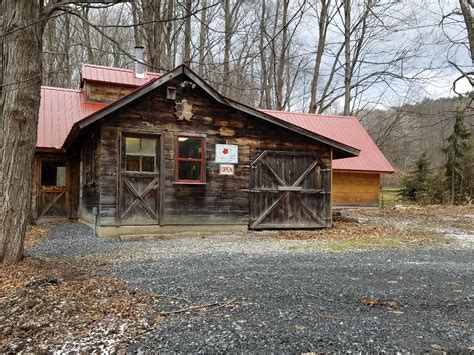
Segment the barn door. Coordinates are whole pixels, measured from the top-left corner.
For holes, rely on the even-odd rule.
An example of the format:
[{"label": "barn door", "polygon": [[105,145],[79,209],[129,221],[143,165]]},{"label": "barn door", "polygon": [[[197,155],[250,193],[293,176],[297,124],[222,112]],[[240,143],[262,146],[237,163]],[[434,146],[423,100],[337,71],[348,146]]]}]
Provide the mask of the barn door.
[{"label": "barn door", "polygon": [[121,140],[121,152],[119,182],[119,191],[118,224],[125,225],[144,225],[159,224],[160,218],[159,212],[160,170],[160,140],[159,136],[122,135]]},{"label": "barn door", "polygon": [[330,172],[316,155],[304,153],[292,152],[264,151],[251,166],[250,211],[250,228],[255,229],[282,228],[314,228],[329,227],[331,219],[330,192]]},{"label": "barn door", "polygon": [[69,217],[68,198],[69,200],[68,187],[68,179],[67,179],[69,167],[68,161],[60,159],[50,159],[42,158],[39,162],[39,180],[37,198],[37,218],[65,218]]}]

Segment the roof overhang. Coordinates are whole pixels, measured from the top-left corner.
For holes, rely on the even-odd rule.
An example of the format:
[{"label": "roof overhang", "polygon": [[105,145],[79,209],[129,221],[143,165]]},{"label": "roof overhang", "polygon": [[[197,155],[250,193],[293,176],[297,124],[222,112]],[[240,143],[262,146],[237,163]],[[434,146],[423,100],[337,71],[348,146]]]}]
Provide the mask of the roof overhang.
[{"label": "roof overhang", "polygon": [[330,146],[345,157],[354,157],[359,155],[360,150],[307,130],[303,128],[284,121],[251,107],[225,97],[219,93],[195,73],[185,65],[181,65],[158,78],[152,80],[123,97],[100,110],[75,123],[68,135],[63,145],[63,149],[66,150],[70,147],[81,130],[136,100],[182,74],[186,75],[213,98],[220,103],[263,120],[282,127]]}]

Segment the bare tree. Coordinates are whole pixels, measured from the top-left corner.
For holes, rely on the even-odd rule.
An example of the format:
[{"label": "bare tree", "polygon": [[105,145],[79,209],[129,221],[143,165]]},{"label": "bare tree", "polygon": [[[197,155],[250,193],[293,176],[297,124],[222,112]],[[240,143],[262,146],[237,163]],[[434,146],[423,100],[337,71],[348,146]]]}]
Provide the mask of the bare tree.
[{"label": "bare tree", "polygon": [[351,42],[350,44],[351,36],[351,0],[344,0],[344,55],[345,59],[344,70],[344,115],[350,115],[351,86],[352,71],[351,52]]},{"label": "bare tree", "polygon": [[326,38],[327,32],[331,19],[329,11],[331,4],[331,0],[321,0],[321,6],[318,18],[318,38],[316,52],[316,57],[313,69],[313,75],[311,83],[311,98],[309,112],[315,113],[318,107],[317,102],[318,85],[320,80],[320,72],[322,60],[326,44]]},{"label": "bare tree", "polygon": [[205,62],[206,56],[206,51],[207,25],[208,27],[207,20],[207,0],[202,0],[201,14],[200,23],[199,48],[199,55],[198,72],[200,76],[204,75]]},{"label": "bare tree", "polygon": [[[2,20],[3,62],[2,95],[0,101],[1,120],[0,127],[0,263],[12,263],[18,261],[22,256],[26,224],[30,208],[32,185],[32,163],[36,145],[36,139],[42,70],[42,39],[46,21],[57,11],[76,1],[56,1],[52,2],[23,0],[16,1],[2,1],[0,11],[3,15]],[[87,1],[83,0],[81,3],[99,2],[91,0]]]}]

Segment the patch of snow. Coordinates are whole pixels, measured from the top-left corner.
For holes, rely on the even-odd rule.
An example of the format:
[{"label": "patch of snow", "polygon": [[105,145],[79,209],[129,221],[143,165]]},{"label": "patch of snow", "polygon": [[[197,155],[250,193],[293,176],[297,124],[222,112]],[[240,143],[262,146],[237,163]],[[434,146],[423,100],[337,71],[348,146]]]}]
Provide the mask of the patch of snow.
[{"label": "patch of snow", "polygon": [[436,228],[435,231],[442,234],[447,237],[455,239],[458,241],[466,243],[474,243],[474,234],[471,234],[467,232],[455,229]]}]

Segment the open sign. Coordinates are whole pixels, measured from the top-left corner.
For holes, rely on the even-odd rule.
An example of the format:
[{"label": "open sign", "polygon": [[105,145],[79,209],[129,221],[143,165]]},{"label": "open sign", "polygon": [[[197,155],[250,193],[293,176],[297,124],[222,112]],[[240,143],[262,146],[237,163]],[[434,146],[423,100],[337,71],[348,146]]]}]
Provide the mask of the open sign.
[{"label": "open sign", "polygon": [[219,167],[219,174],[222,175],[234,175],[234,165],[228,164],[221,164]]}]

